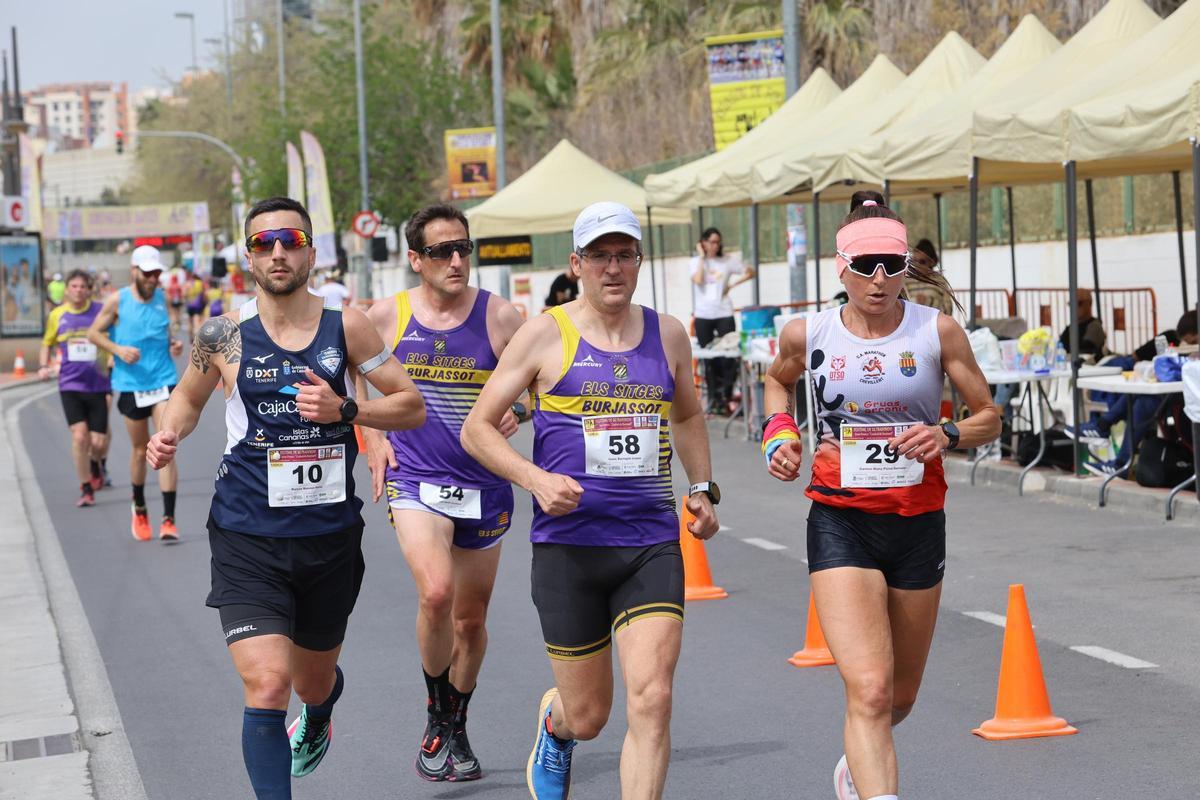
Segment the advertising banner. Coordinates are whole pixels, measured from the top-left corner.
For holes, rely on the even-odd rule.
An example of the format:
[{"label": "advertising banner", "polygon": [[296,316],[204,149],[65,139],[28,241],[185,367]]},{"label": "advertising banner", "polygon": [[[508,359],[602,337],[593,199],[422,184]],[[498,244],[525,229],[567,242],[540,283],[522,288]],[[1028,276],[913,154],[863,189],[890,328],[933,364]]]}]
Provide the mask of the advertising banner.
[{"label": "advertising banner", "polygon": [[307,207],[305,188],[305,182],[304,169],[300,154],[296,147],[289,140],[286,144],[287,186],[287,196]]},{"label": "advertising banner", "polygon": [[136,206],[106,206],[59,208],[47,208],[44,212],[44,232],[47,239],[90,240],[117,239],[132,239],[143,236],[190,235],[197,231],[210,229],[207,202],[193,203],[171,203]]},{"label": "advertising banner", "polygon": [[458,199],[488,197],[496,193],[496,133],[494,127],[445,130],[445,147],[448,171],[450,199]]},{"label": "advertising banner", "polygon": [[9,235],[0,237],[0,336],[35,336],[43,333],[43,287],[40,237],[36,235]]},{"label": "advertising banner", "polygon": [[533,264],[532,240],[531,236],[510,236],[508,237],[480,238],[477,242],[477,249],[479,266],[505,266]]},{"label": "advertising banner", "polygon": [[783,30],[705,37],[715,149],[721,150],[767,118],[786,100],[786,80],[784,64]]},{"label": "advertising banner", "polygon": [[308,200],[306,207],[312,220],[316,251],[316,268],[336,266],[337,261],[335,242],[335,232],[331,198],[323,149],[315,136],[307,131],[301,131],[301,148],[303,152],[306,183],[306,193]]},{"label": "advertising banner", "polygon": [[25,134],[20,132],[19,137],[22,194],[24,198],[27,216],[24,230],[31,232],[40,232],[43,228],[43,215],[40,166],[31,139]]}]

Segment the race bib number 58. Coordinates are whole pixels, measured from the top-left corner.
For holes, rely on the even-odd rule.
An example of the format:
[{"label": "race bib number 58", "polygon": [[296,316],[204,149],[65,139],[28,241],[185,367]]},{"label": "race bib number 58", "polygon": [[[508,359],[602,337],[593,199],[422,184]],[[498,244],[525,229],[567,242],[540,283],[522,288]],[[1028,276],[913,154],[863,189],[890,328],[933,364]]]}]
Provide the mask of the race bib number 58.
[{"label": "race bib number 58", "polygon": [[848,488],[884,488],[916,485],[923,481],[924,465],[916,460],[903,457],[898,451],[888,446],[888,441],[917,423],[862,425],[842,424],[841,429],[840,459],[841,463],[841,486]]},{"label": "race bib number 58", "polygon": [[588,475],[611,477],[646,476],[657,475],[659,470],[659,414],[644,415],[616,415],[584,417],[581,421],[584,435],[585,453],[585,470]]}]

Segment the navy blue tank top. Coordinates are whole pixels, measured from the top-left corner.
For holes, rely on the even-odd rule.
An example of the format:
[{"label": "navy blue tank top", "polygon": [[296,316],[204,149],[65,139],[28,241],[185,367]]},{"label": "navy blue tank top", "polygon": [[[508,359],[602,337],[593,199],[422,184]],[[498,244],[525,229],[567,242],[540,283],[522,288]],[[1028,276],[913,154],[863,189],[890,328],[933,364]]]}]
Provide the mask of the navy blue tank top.
[{"label": "navy blue tank top", "polygon": [[346,344],[340,307],[325,306],[315,338],[303,351],[281,349],[267,334],[257,313],[257,300],[251,300],[240,309],[242,352],[235,388],[226,401],[227,447],[218,471],[211,511],[214,522],[225,530],[270,537],[295,537],[331,533],[363,525],[360,500],[355,496],[353,475],[357,446],[352,424],[321,424],[301,419],[295,401],[308,366],[341,396],[354,396],[353,380],[349,379]]}]

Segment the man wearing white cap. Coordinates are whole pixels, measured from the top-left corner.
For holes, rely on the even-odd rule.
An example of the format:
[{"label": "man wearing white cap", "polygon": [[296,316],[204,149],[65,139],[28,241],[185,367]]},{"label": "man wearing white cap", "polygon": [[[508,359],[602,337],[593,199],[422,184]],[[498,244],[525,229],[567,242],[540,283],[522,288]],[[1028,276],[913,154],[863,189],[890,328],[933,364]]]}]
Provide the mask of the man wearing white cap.
[{"label": "man wearing white cap", "polygon": [[[113,356],[112,389],[118,396],[118,409],[124,417],[132,445],[130,467],[133,500],[131,531],[135,539],[146,542],[153,537],[144,492],[146,473],[146,447],[150,437],[149,418],[159,425],[166,401],[178,378],[172,357],[182,353],[182,342],[171,338],[169,315],[163,291],[158,285],[164,268],[157,248],[148,245],[135,248],[131,257],[131,284],[108,296],[88,332],[89,340]],[[164,511],[159,536],[165,542],[178,541],[175,517],[177,469],[173,463],[159,472],[159,484],[164,498]]]},{"label": "man wearing white cap", "polygon": [[[588,207],[577,217],[569,270],[580,279],[581,296],[525,323],[512,339],[463,426],[462,444],[488,470],[527,489],[534,496],[532,592],[556,682],[539,703],[535,744],[527,765],[527,784],[535,800],[564,800],[569,796],[572,753],[577,740],[595,739],[607,721],[612,703],[613,673],[609,647],[615,638],[627,691],[628,728],[621,757],[621,797],[661,798],[669,758],[672,681],[682,639],[683,575],[678,519],[671,478],[672,428],[682,462],[692,484],[686,506],[697,518],[689,524],[690,535],[707,540],[719,529],[714,508],[721,495],[711,479],[711,462],[703,413],[692,386],[690,342],[677,319],[631,303],[642,259],[640,223],[628,207],[605,201]],[[505,412],[528,386],[533,399],[534,453],[532,462],[514,451],[501,432]]]}]

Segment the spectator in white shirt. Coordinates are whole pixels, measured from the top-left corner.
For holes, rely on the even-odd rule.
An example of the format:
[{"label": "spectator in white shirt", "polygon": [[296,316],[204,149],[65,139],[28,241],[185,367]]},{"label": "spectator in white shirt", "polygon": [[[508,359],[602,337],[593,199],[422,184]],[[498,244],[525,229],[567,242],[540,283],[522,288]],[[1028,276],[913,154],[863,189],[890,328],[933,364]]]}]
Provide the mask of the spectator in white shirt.
[{"label": "spectator in white shirt", "polygon": [[352,293],[342,282],[342,272],[335,270],[326,273],[325,282],[320,286],[313,290],[317,294],[322,296],[329,300],[334,300],[338,306],[344,306],[351,301]]},{"label": "spectator in white shirt", "polygon": [[[724,253],[721,233],[716,227],[710,227],[705,230],[696,246],[697,255],[691,259],[690,274],[693,287],[693,304],[697,342],[702,347],[708,346],[713,340],[735,330],[734,308],[729,293],[732,288],[753,278],[755,274],[754,268],[744,264],[738,256]],[[709,359],[704,362],[708,395],[709,413],[727,413],[736,379],[737,359]]]}]

